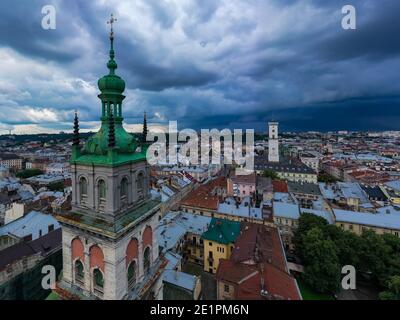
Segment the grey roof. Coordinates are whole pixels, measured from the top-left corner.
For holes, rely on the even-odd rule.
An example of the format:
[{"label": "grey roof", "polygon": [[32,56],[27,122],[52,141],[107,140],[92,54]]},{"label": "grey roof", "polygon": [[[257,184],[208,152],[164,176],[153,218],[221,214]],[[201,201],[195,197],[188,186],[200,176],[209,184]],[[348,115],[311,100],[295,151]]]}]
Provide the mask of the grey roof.
[{"label": "grey roof", "polygon": [[167,263],[166,269],[173,270],[178,267],[181,263],[182,259],[182,256],[177,253],[173,252],[169,250],[165,253],[164,257],[168,260],[168,265]]},{"label": "grey roof", "polygon": [[203,216],[182,212],[168,212],[159,223],[157,230],[157,237],[159,245],[163,248],[164,251],[174,248],[178,242],[182,239],[185,234],[189,232],[200,236],[207,230],[209,225],[211,221],[210,217]]},{"label": "grey roof", "polygon": [[319,183],[319,185],[320,191],[325,199],[327,199],[332,200],[337,198],[338,196],[336,193],[336,191],[334,185],[325,183]]},{"label": "grey roof", "polygon": [[163,281],[188,290],[193,291],[194,291],[196,285],[197,277],[180,271],[169,270],[165,270],[163,276]]},{"label": "grey roof", "polygon": [[380,199],[387,200],[387,198],[386,196],[380,188],[379,186],[362,186],[362,188],[370,198],[375,198]]},{"label": "grey roof", "polygon": [[61,229],[58,229],[43,236],[36,240],[29,242],[20,242],[12,246],[0,251],[0,270],[4,269],[8,265],[23,258],[36,254],[41,254],[42,256],[46,256],[57,248],[61,248],[62,236]]},{"label": "grey roof", "polygon": [[272,192],[273,190],[272,179],[268,177],[257,176],[257,189],[260,190],[267,192]]},{"label": "grey roof", "polygon": [[394,181],[390,181],[384,184],[388,187],[392,189],[397,192],[400,191],[400,180],[396,180]]},{"label": "grey roof", "polygon": [[397,206],[387,206],[385,207],[377,208],[377,213],[380,214],[388,214],[397,215],[399,218],[400,220],[400,208]]},{"label": "grey roof", "polygon": [[295,220],[299,219],[300,214],[299,205],[295,204],[288,203],[282,202],[275,202],[274,200],[273,205],[273,213],[275,217],[284,218],[295,219]]},{"label": "grey roof", "polygon": [[61,228],[58,222],[52,215],[44,214],[40,212],[32,211],[26,215],[5,225],[0,228],[0,236],[10,234],[14,235],[21,238],[32,234],[32,240],[39,238],[41,229],[43,235],[47,233],[49,225],[53,225],[54,229]]},{"label": "grey roof", "polygon": [[311,209],[301,208],[300,210],[302,214],[304,213],[308,213],[313,214],[317,216],[321,217],[328,221],[329,224],[333,224],[334,223],[334,219],[333,214],[330,213],[330,212],[322,210],[315,210]]},{"label": "grey roof", "polygon": [[14,154],[0,154],[0,160],[7,160],[16,159],[20,159],[20,157],[18,155]]},{"label": "grey roof", "polygon": [[0,204],[10,204],[17,201],[21,199],[21,197],[18,193],[10,194],[12,195],[1,193],[0,194]]},{"label": "grey roof", "polygon": [[331,225],[334,221],[333,215],[328,212],[321,210],[315,210],[311,209],[299,208],[299,205],[295,204],[288,203],[282,202],[277,202],[273,201],[273,212],[275,217],[288,219],[299,220],[300,214],[307,213],[313,214],[317,216],[321,217],[328,221]]},{"label": "grey roof", "polygon": [[355,182],[338,182],[337,184],[345,198],[358,198],[362,204],[364,204],[369,203],[369,199],[364,191],[361,187],[359,183]]},{"label": "grey roof", "polygon": [[358,212],[342,210],[334,209],[334,213],[336,217],[336,221],[339,222],[351,223],[369,226],[390,229],[400,230],[400,220],[398,215],[390,214],[375,214],[364,212]]},{"label": "grey roof", "polygon": [[312,194],[310,195],[320,196],[322,195],[318,184],[306,183],[288,182],[288,183],[288,191],[293,193]]},{"label": "grey roof", "polygon": [[269,162],[267,157],[263,155],[264,156],[256,156],[254,159],[254,166],[255,170],[271,170],[277,172],[299,173],[302,174],[316,174],[316,172],[307,166],[297,159],[281,157],[279,162]]},{"label": "grey roof", "polygon": [[243,198],[240,204],[236,205],[235,199],[231,197],[226,198],[224,203],[219,203],[217,211],[219,213],[241,217],[248,218],[258,219],[262,220],[263,216],[262,215],[262,208],[258,208],[251,205],[251,201],[249,196]]}]

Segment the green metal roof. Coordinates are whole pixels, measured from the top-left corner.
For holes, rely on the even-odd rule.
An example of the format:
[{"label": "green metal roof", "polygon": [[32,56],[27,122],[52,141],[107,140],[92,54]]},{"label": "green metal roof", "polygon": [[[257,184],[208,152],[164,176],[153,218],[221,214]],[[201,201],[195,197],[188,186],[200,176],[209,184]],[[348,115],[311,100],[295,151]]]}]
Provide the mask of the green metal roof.
[{"label": "green metal roof", "polygon": [[[98,96],[102,102],[101,129],[87,140],[82,150],[77,147],[73,149],[71,163],[93,165],[112,166],[119,165],[131,162],[136,162],[146,160],[146,152],[137,152],[140,142],[135,136],[127,132],[122,125],[123,121],[122,112],[122,102],[125,97],[123,93],[125,89],[125,81],[114,73],[117,68],[117,64],[114,59],[115,55],[113,44],[113,33],[110,37],[111,45],[110,54],[110,59],[107,65],[110,73],[99,79],[98,84],[101,94]],[[110,147],[110,121],[114,128],[112,136],[115,143]],[[110,120],[112,114],[115,120]]]},{"label": "green metal roof", "polygon": [[84,154],[79,156],[75,159],[71,161],[72,164],[93,165],[100,166],[104,166],[108,167],[117,166],[134,162],[146,161],[146,153],[144,152],[128,154],[122,154],[117,152],[111,161],[108,155]]},{"label": "green metal roof", "polygon": [[[108,143],[109,130],[108,119],[102,119],[102,124],[100,130],[96,134],[89,138],[85,145],[84,151],[91,154],[102,155],[106,154],[109,148]],[[115,122],[115,137],[116,145],[119,149],[118,148],[118,153],[133,153],[137,150],[138,142],[133,135],[125,131],[121,123]]]},{"label": "green metal roof", "polygon": [[227,244],[235,242],[240,233],[240,222],[233,221],[222,219],[212,218],[210,226],[208,230],[202,236],[203,239],[216,242],[223,244]]}]

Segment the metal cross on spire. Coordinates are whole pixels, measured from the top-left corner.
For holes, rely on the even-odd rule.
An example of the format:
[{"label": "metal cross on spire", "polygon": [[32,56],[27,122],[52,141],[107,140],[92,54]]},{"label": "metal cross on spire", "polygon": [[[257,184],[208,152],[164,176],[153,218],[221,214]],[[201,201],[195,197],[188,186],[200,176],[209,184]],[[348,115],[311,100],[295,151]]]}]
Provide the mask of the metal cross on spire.
[{"label": "metal cross on spire", "polygon": [[116,17],[115,19],[113,14],[111,14],[111,17],[109,21],[107,21],[107,24],[110,24],[111,28],[110,34],[110,38],[113,39],[114,35],[113,28],[114,21],[115,22],[117,21]]}]

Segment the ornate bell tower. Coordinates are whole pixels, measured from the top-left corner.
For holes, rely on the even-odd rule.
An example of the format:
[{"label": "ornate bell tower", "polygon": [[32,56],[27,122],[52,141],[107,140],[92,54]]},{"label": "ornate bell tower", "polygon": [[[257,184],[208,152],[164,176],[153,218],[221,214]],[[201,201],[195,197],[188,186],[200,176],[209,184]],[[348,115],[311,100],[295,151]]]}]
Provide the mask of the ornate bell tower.
[{"label": "ornate bell tower", "polygon": [[159,255],[155,230],[158,222],[160,204],[159,200],[149,198],[149,167],[146,160],[146,148],[123,128],[122,105],[124,99],[125,81],[114,73],[118,66],[115,60],[113,23],[117,20],[111,15],[110,49],[107,66],[110,72],[98,81],[101,104],[101,128],[94,136],[90,137],[82,150],[80,146],[78,118],[75,114],[73,143],[71,162],[72,184],[72,208],[71,213],[57,217],[62,225],[63,241],[63,279],[58,284],[56,291],[62,298],[93,298],[113,300],[124,299],[162,299],[162,281],[159,276],[161,271],[165,266],[165,262]]}]

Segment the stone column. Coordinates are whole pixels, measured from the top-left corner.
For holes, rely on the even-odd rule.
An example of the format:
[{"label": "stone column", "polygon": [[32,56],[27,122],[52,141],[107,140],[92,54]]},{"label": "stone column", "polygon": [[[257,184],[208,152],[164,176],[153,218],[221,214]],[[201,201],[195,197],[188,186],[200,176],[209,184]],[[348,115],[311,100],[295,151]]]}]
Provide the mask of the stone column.
[{"label": "stone column", "polygon": [[76,174],[77,174],[76,170],[76,166],[75,164],[71,166],[71,185],[73,186],[72,199],[72,203],[76,205],[78,204],[79,190],[79,181],[77,181],[77,179]]},{"label": "stone column", "polygon": [[86,291],[91,292],[91,286],[92,288],[91,280],[92,276],[91,278],[90,261],[90,256],[88,250],[89,250],[87,246],[85,246],[84,251],[84,259],[85,257],[84,266],[84,287]]},{"label": "stone column", "polygon": [[116,282],[116,299],[120,300],[124,298],[128,291],[127,269],[126,262],[126,250],[127,240],[122,240],[117,243],[116,247],[115,260]]},{"label": "stone column", "polygon": [[114,261],[110,262],[112,261],[105,260],[104,263],[105,263],[104,278],[104,300],[115,300],[117,299],[116,294],[116,289],[117,285],[116,278],[116,270],[115,266]]},{"label": "stone column", "polygon": [[63,227],[62,237],[63,249],[62,247],[63,257],[63,279],[67,282],[72,283],[73,280],[72,275],[72,267],[71,254],[72,256],[71,247],[71,236],[69,232],[64,228]]},{"label": "stone column", "polygon": [[152,235],[152,260],[152,264],[156,261],[159,255],[159,251],[156,228],[157,227],[159,211],[157,211],[153,216],[151,225],[153,234]]},{"label": "stone column", "polygon": [[131,191],[132,197],[132,203],[134,203],[136,202],[138,198],[137,191],[137,184],[136,175],[136,171],[132,170],[131,173],[131,179],[132,187]]},{"label": "stone column", "polygon": [[140,234],[140,239],[138,236],[138,262],[137,260],[138,266],[137,264],[138,270],[138,282],[144,281],[143,280],[144,275],[143,262],[143,243],[142,238],[143,234]]},{"label": "stone column", "polygon": [[107,184],[106,191],[106,202],[107,200],[106,209],[107,213],[112,214],[112,215],[116,212],[117,208],[116,197],[117,197],[116,193],[117,181],[118,176],[114,176],[114,174],[107,176],[107,180],[106,186]]},{"label": "stone column", "polygon": [[94,168],[92,166],[92,169],[90,173],[88,172],[89,181],[88,182],[88,206],[92,207],[94,210],[96,207],[96,191],[97,185],[96,185]]}]

